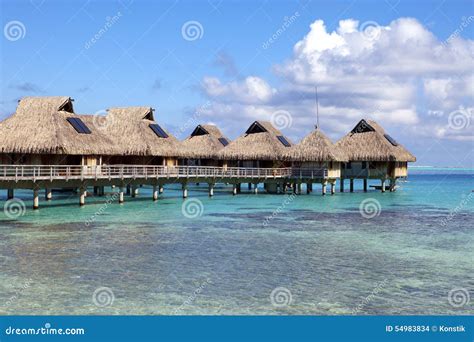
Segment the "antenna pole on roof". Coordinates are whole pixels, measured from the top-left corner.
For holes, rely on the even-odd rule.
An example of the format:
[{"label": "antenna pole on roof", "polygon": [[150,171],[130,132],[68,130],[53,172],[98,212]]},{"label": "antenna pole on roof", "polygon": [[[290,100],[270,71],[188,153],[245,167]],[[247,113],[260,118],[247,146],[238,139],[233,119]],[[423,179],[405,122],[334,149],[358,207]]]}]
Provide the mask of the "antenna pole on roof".
[{"label": "antenna pole on roof", "polygon": [[320,128],[319,127],[319,108],[318,93],[317,84],[315,87],[316,103],[316,112],[317,120],[316,129]]}]

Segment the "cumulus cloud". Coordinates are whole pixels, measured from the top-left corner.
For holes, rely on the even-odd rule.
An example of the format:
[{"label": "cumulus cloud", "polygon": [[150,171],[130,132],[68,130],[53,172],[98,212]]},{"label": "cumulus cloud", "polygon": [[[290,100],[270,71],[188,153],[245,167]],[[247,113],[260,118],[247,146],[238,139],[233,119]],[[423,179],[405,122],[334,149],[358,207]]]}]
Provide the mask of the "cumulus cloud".
[{"label": "cumulus cloud", "polygon": [[379,26],[374,23],[360,23],[354,19],[341,20],[336,30],[329,32],[322,20],[316,20],[310,26],[309,32],[294,45],[292,57],[273,66],[273,70],[280,80],[277,88],[273,87],[265,80],[255,75],[237,81],[223,82],[215,77],[206,77],[203,81],[203,92],[214,103],[208,110],[208,116],[241,122],[242,118],[249,119],[268,119],[272,112],[283,109],[293,114],[293,134],[315,121],[315,84],[319,91],[321,120],[324,129],[335,136],[340,136],[341,129],[347,130],[362,117],[374,119],[406,132],[410,131],[440,138],[463,140],[473,139],[473,123],[455,130],[450,129],[448,119],[449,113],[461,109],[467,111],[474,106],[473,93],[474,42],[458,37],[442,42],[416,19],[401,18],[391,22],[388,26]]}]

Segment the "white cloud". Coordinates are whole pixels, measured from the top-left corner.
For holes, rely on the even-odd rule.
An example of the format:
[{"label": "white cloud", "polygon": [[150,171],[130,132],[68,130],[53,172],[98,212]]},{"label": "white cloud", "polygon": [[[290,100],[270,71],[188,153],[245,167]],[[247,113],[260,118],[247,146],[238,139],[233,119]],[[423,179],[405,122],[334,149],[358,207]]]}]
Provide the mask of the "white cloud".
[{"label": "white cloud", "polygon": [[214,104],[209,110],[209,116],[225,118],[230,121],[237,121],[257,119],[268,119],[272,112],[283,109],[293,114],[293,134],[299,131],[308,132],[308,123],[314,122],[314,85],[318,85],[320,100],[320,112],[322,125],[328,133],[340,136],[341,127],[348,129],[363,117],[372,118],[408,133],[415,132],[446,139],[467,140],[473,136],[473,124],[454,132],[447,127],[447,114],[461,107],[466,108],[473,106],[474,64],[474,42],[457,37],[448,43],[442,42],[416,19],[401,18],[391,22],[388,26],[373,27],[373,23],[360,23],[354,19],[340,20],[338,29],[329,33],[322,20],[313,21],[308,34],[294,45],[292,58],[274,66],[274,71],[281,81],[277,90],[260,77],[250,76],[242,80],[223,83],[218,78],[210,77],[204,79],[204,93],[213,100]]}]

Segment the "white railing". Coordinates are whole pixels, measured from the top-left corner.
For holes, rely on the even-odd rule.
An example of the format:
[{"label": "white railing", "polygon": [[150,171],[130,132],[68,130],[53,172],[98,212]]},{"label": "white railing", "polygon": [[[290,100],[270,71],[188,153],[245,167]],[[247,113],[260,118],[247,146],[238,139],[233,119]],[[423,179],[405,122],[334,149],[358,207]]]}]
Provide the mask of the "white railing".
[{"label": "white railing", "polygon": [[27,180],[31,181],[58,180],[109,179],[125,179],[172,178],[282,178],[327,178],[327,169],[320,168],[316,169],[302,168],[255,168],[233,167],[191,166],[126,165],[72,166],[64,165],[0,165],[0,180],[7,181],[14,181]]}]

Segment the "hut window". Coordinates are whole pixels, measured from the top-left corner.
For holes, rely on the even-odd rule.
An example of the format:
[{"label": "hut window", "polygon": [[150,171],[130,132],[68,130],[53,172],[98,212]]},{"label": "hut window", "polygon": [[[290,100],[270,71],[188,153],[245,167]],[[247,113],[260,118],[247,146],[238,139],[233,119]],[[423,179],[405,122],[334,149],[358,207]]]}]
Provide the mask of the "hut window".
[{"label": "hut window", "polygon": [[91,132],[89,128],[85,125],[81,119],[77,118],[74,118],[70,117],[72,118],[67,118],[67,120],[73,127],[78,133],[83,134],[91,134]]},{"label": "hut window", "polygon": [[257,121],[253,123],[246,132],[246,134],[260,133],[267,132],[267,130]]},{"label": "hut window", "polygon": [[220,137],[222,138],[218,138],[219,142],[224,146],[226,146],[230,143],[229,142],[226,138]]},{"label": "hut window", "polygon": [[352,169],[351,161],[350,163],[349,161],[346,165],[347,170],[348,169]]},{"label": "hut window", "polygon": [[386,134],[384,134],[384,137],[394,146],[398,146],[398,144],[390,135]]},{"label": "hut window", "polygon": [[367,167],[367,162],[362,162],[362,169],[366,169]]},{"label": "hut window", "polygon": [[352,134],[359,133],[372,132],[376,130],[364,120],[361,120],[357,125],[351,132]]},{"label": "hut window", "polygon": [[157,124],[150,124],[149,126],[158,137],[163,138],[168,138],[168,134]]},{"label": "hut window", "polygon": [[374,162],[369,162],[369,169],[376,169],[376,163]]},{"label": "hut window", "polygon": [[209,132],[201,126],[199,124],[192,133],[191,136],[196,136],[209,134]]},{"label": "hut window", "polygon": [[282,144],[286,147],[290,147],[291,146],[290,144],[284,136],[277,136],[277,137]]}]

